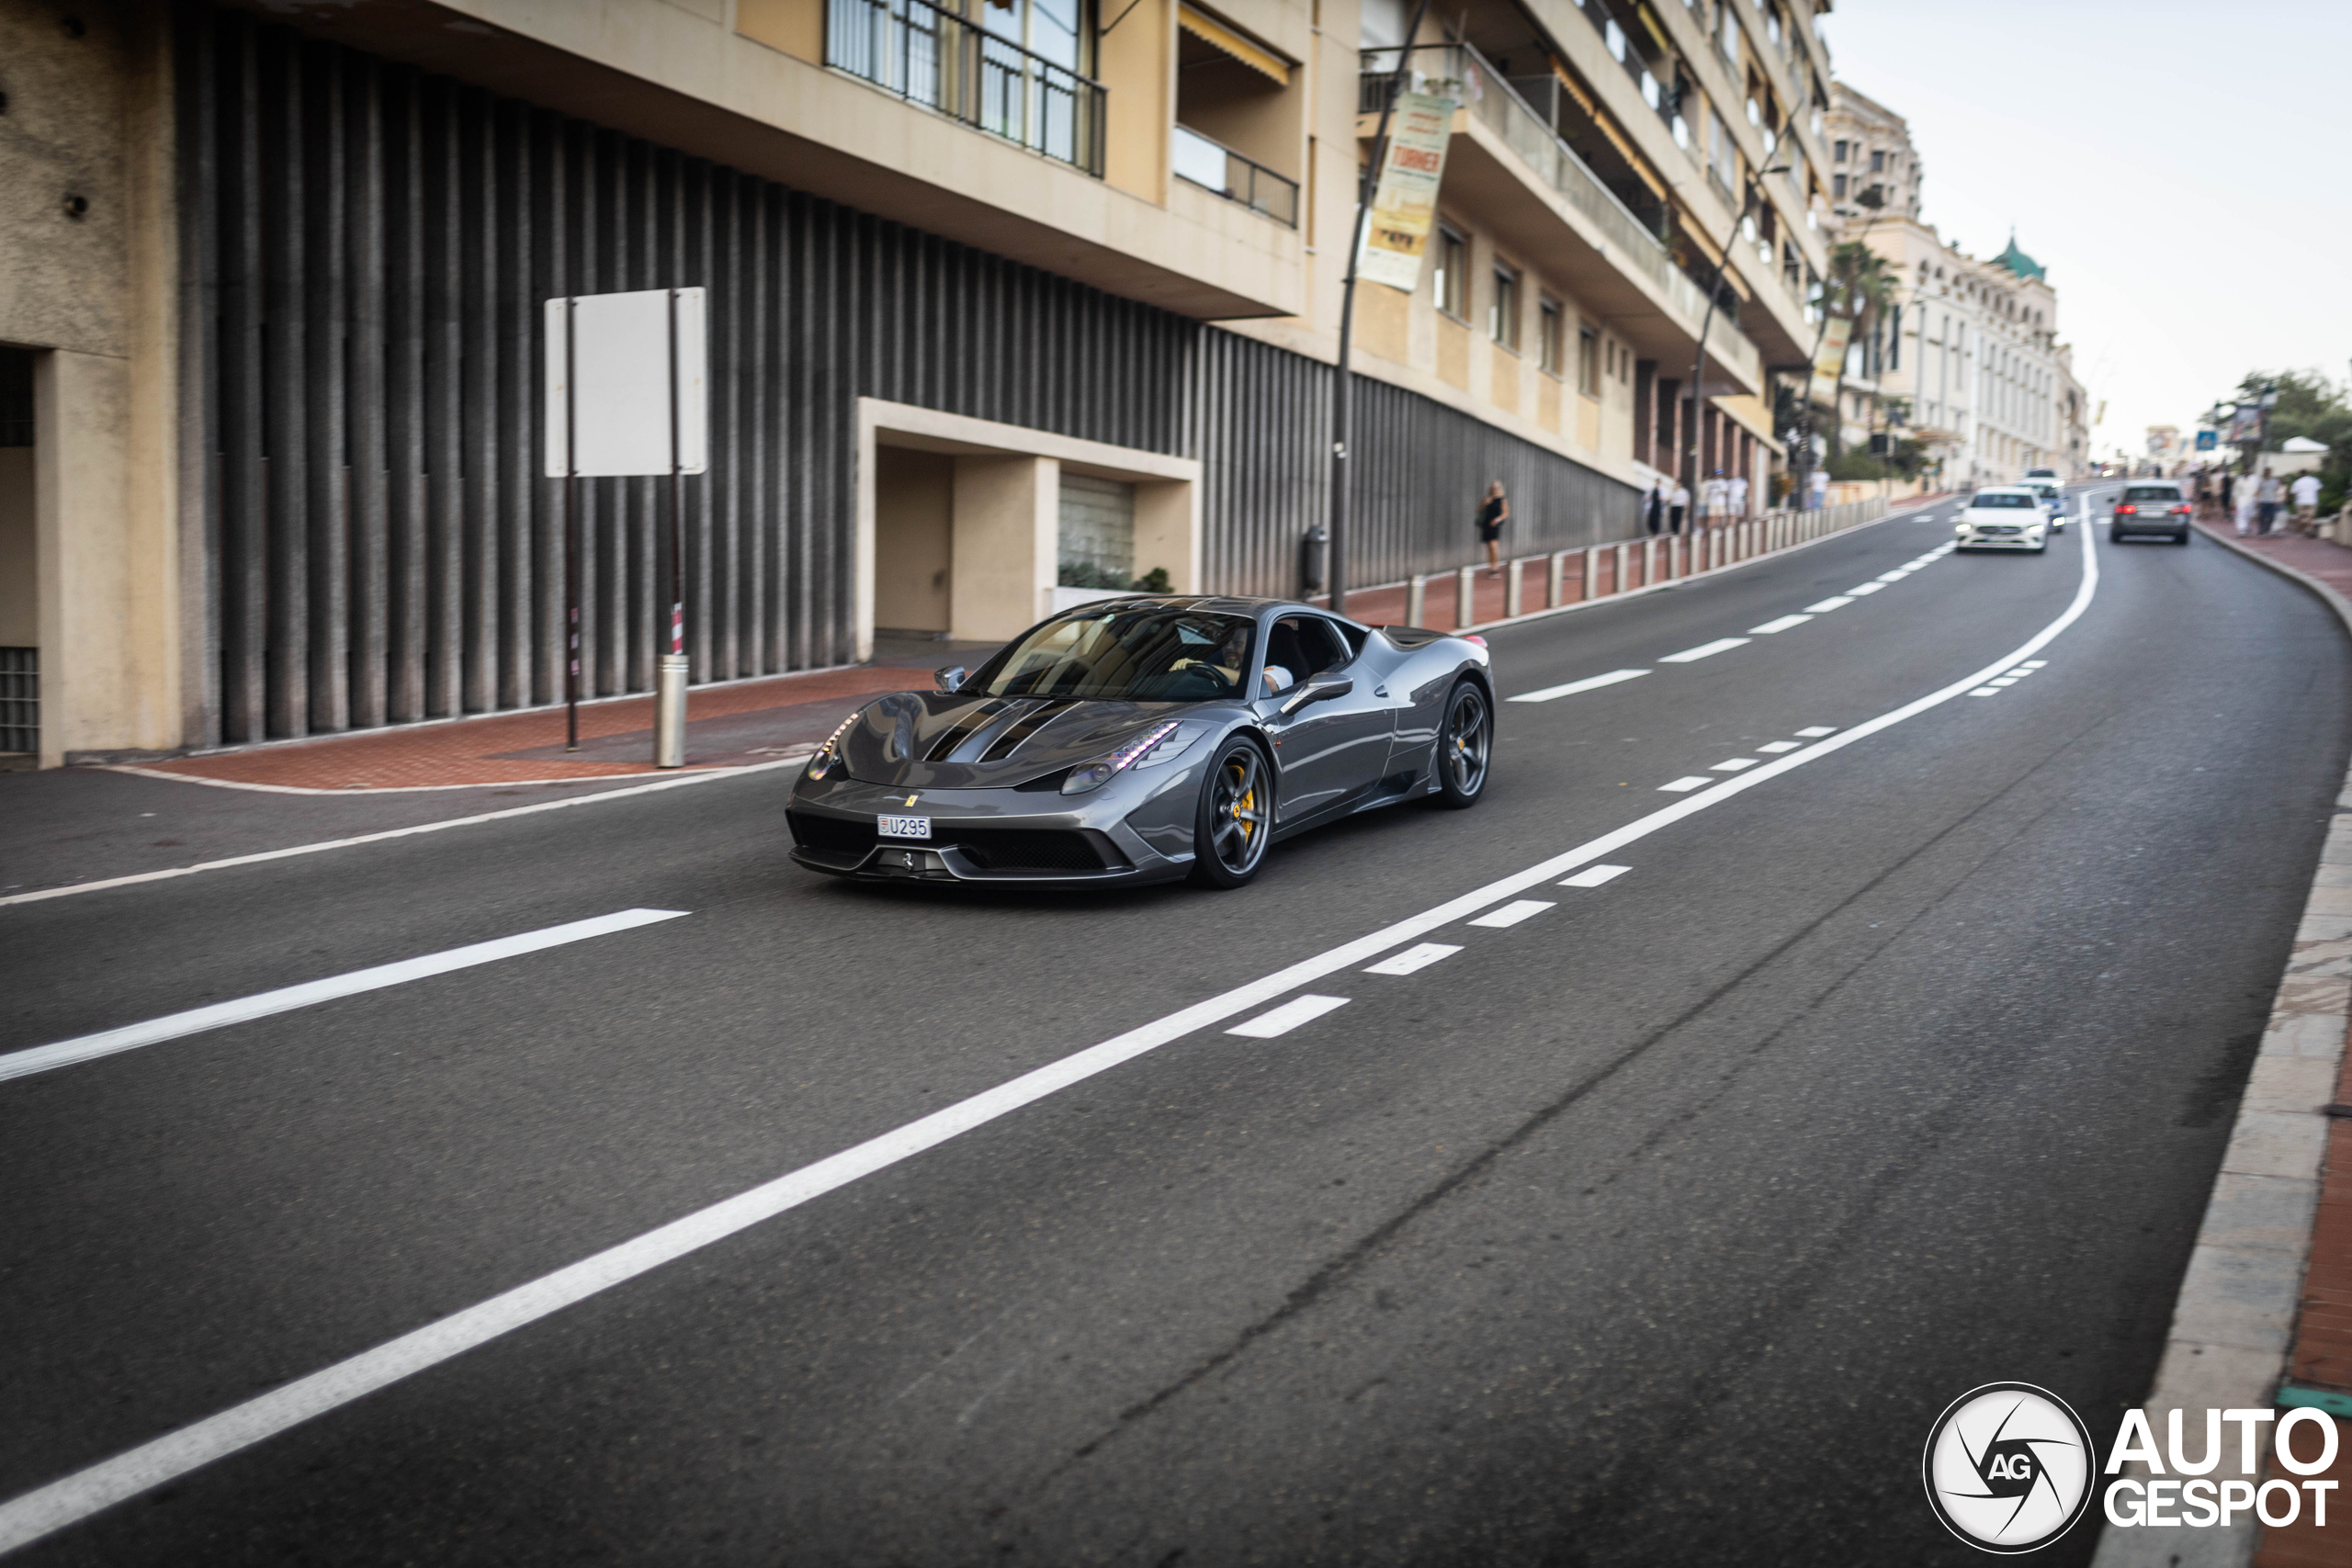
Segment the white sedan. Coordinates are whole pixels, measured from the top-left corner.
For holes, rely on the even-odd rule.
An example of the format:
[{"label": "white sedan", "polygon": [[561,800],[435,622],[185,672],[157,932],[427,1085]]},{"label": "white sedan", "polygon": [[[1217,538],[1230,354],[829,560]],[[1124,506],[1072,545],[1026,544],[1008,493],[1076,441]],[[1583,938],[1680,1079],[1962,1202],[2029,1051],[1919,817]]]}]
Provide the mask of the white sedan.
[{"label": "white sedan", "polygon": [[2034,489],[2020,485],[1983,488],[1973,494],[1960,513],[1955,525],[1956,549],[2016,549],[2040,553],[2046,549],[2049,521],[2041,497]]}]

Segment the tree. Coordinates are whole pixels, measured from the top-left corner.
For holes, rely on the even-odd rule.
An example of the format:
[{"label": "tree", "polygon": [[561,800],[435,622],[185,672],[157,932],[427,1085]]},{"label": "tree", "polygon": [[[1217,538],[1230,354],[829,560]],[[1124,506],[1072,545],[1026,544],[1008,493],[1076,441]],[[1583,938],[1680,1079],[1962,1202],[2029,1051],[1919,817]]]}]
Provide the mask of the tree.
[{"label": "tree", "polygon": [[2267,449],[2277,451],[2283,442],[2299,436],[2321,442],[2330,448],[2321,468],[2323,513],[2340,507],[2352,489],[2352,404],[2345,391],[2318,370],[2251,371],[2243,377],[2236,390],[2219,400],[2222,403],[2255,402],[2274,388],[2278,395],[2267,423]]},{"label": "tree", "polygon": [[[1828,271],[1823,282],[1822,305],[1827,314],[1845,317],[1853,323],[1849,342],[1862,341],[1893,299],[1897,282],[1884,259],[1858,240],[1837,244],[1828,256]],[[1836,380],[1830,430],[1830,455],[1833,462],[1842,450],[1844,363],[1841,359]]]}]

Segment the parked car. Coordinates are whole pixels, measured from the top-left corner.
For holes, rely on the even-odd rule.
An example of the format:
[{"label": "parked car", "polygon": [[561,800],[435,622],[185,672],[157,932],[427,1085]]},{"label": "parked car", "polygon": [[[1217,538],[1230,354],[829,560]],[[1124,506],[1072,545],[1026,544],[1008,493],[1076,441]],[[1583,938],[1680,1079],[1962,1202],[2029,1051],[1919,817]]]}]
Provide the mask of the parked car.
[{"label": "parked car", "polygon": [[1484,639],[1403,626],[1368,627],[1295,602],[1227,597],[1132,595],[1076,606],[1022,634],[973,671],[942,670],[936,691],[885,694],[859,710],[825,742],[794,783],[786,814],[797,863],[813,870],[855,878],[1075,886],[1191,878],[1215,887],[1237,887],[1256,876],[1271,842],[1359,811],[1415,799],[1464,808],[1481,798],[1492,751],[1494,701]]},{"label": "parked car", "polygon": [[2022,550],[2039,553],[2046,549],[2049,523],[2039,494],[2026,485],[1986,487],[1974,492],[1955,523],[1956,550],[1988,549]]},{"label": "parked car", "polygon": [[2126,485],[2120,492],[2110,515],[2109,542],[2120,543],[2129,536],[2162,536],[2182,546],[2188,544],[2192,504],[2178,482],[2141,480]]}]

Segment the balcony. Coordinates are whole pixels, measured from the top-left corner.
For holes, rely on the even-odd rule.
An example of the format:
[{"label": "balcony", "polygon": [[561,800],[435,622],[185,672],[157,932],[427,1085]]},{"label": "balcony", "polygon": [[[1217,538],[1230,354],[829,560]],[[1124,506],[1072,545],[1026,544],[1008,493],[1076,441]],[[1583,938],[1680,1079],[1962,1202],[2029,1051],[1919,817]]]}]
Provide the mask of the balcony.
[{"label": "balcony", "polygon": [[[1658,239],[1472,46],[1467,45],[1414,46],[1405,85],[1408,90],[1449,93],[1514,156],[1537,186],[1555,194],[1597,231],[1604,258],[1638,276],[1653,300],[1663,299],[1667,315],[1682,335],[1694,338],[1709,312],[1705,291],[1683,272]],[[1706,337],[1710,355],[1753,388],[1761,386],[1761,358],[1754,345],[1717,311]],[[1399,51],[1391,49],[1363,53],[1359,100],[1361,113],[1377,115]]]},{"label": "balcony", "polygon": [[1298,185],[1181,123],[1174,127],[1171,141],[1172,171],[1176,175],[1291,228],[1297,227]]},{"label": "balcony", "polygon": [[922,0],[827,0],[826,64],[893,92],[911,103],[1101,177],[1103,164],[1105,91],[1098,83]]}]

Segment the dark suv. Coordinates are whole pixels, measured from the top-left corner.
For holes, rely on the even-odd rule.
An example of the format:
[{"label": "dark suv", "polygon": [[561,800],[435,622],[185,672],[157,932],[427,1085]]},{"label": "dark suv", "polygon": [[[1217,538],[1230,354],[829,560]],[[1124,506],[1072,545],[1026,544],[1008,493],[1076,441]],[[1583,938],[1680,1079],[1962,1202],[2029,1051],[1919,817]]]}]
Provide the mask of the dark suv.
[{"label": "dark suv", "polygon": [[2140,481],[2123,487],[2110,514],[2110,543],[2120,543],[2130,536],[2162,536],[2184,547],[2188,542],[2191,505],[2177,481]]}]

